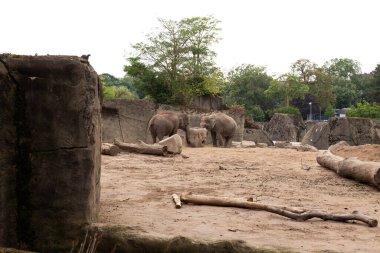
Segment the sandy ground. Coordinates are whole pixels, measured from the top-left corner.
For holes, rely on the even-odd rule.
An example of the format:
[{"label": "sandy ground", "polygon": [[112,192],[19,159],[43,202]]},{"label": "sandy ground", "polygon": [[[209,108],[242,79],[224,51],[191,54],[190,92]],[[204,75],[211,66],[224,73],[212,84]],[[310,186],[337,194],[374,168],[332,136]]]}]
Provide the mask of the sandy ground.
[{"label": "sandy ground", "polygon": [[317,152],[300,152],[295,150],[271,148],[233,148],[229,149],[206,147],[202,148],[184,148],[183,153],[187,155],[188,159],[178,156],[168,158],[138,154],[122,153],[115,157],[102,156],[101,203],[100,222],[138,226],[146,231],[167,236],[187,236],[195,239],[204,240],[237,239],[246,241],[249,245],[257,247],[282,247],[301,252],[323,251],[328,252],[380,252],[380,227],[372,228],[361,222],[347,223],[320,220],[316,218],[303,222],[297,222],[278,215],[262,211],[223,207],[185,205],[180,209],[175,209],[171,198],[171,194],[186,191],[204,195],[242,198],[251,197],[259,203],[323,210],[332,213],[349,213],[356,211],[380,220],[380,192],[374,188],[338,176],[333,172],[319,166],[316,161]]}]

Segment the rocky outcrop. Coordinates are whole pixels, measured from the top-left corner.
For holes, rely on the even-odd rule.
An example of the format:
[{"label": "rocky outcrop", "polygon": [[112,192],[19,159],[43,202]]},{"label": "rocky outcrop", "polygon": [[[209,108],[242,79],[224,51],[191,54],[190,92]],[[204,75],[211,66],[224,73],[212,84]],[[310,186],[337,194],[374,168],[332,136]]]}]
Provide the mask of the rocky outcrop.
[{"label": "rocky outcrop", "polygon": [[271,140],[276,141],[285,141],[296,142],[301,141],[304,131],[306,127],[301,116],[299,115],[295,115],[276,113],[271,119],[268,124],[266,124],[264,129],[268,134]]},{"label": "rocky outcrop", "polygon": [[380,137],[377,128],[376,123],[370,119],[364,118],[344,118],[334,117],[330,118],[328,122],[320,122],[315,125],[307,132],[302,141],[302,144],[307,144],[312,145],[319,149],[328,149],[328,147],[337,143],[341,141],[345,141],[351,145],[376,144],[380,144]]},{"label": "rocky outcrop", "polygon": [[329,146],[329,140],[330,130],[329,123],[327,122],[319,122],[315,124],[314,124],[306,134],[302,140],[301,144],[304,145],[311,145],[317,148],[318,149],[327,149]]},{"label": "rocky outcrop", "polygon": [[329,120],[330,135],[329,136],[329,144],[332,145],[337,143],[340,141],[345,141],[352,146],[352,145],[375,144],[380,144],[380,139],[377,133],[375,128],[376,124],[370,119],[364,118],[340,118],[334,117]]},{"label": "rocky outcrop", "polygon": [[269,146],[273,146],[274,144],[272,140],[270,139],[268,135],[264,130],[260,129],[252,129],[246,128],[244,131],[243,139],[249,141],[253,141],[256,143],[264,143],[268,145]]},{"label": "rocky outcrop", "polygon": [[0,101],[1,105],[0,116],[1,125],[0,132],[0,200],[0,245],[10,247],[22,245],[26,248],[38,251],[52,252],[57,251],[69,251],[73,240],[77,239],[83,226],[97,220],[99,208],[100,186],[100,102],[99,98],[100,88],[97,74],[87,61],[81,58],[72,56],[21,56],[9,55],[0,55]]}]

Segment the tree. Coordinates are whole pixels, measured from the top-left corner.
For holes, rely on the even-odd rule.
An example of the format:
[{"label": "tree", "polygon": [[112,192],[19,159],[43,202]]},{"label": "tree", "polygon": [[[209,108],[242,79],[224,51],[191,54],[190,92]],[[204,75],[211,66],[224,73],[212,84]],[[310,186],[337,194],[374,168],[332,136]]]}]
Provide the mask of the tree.
[{"label": "tree", "polygon": [[315,71],[317,68],[317,64],[310,61],[311,60],[305,59],[299,59],[291,65],[291,69],[293,74],[298,77],[302,83],[309,85],[314,82],[316,78],[315,75]]},{"label": "tree", "polygon": [[357,76],[361,74],[361,68],[359,62],[351,59],[345,58],[336,58],[326,62],[323,67],[324,71],[332,76],[332,81],[336,98],[336,107],[341,108],[348,107],[354,103],[359,100],[362,92],[358,89]]},{"label": "tree", "polygon": [[274,102],[264,96],[264,92],[269,86],[272,79],[266,72],[265,66],[263,67],[252,65],[242,65],[228,72],[227,81],[227,86],[224,95],[225,99],[228,105],[237,104],[244,106],[247,116],[255,120],[262,120],[261,111],[266,110],[274,106]]},{"label": "tree", "polygon": [[[141,90],[142,88],[147,95],[154,97],[157,102],[174,103],[186,104],[193,94],[212,94],[212,92],[219,92],[223,79],[213,60],[216,55],[211,49],[211,45],[218,42],[219,21],[210,16],[208,17],[198,17],[183,19],[178,21],[159,19],[161,28],[158,32],[147,35],[147,42],[142,42],[132,45],[138,56],[128,58],[129,65],[125,66],[125,71],[131,76],[140,78],[138,86]],[[152,85],[165,89],[166,96],[161,97],[151,93],[157,89],[147,87]],[[149,74],[148,80],[142,77],[142,72]],[[210,86],[210,85],[219,86],[216,88]],[[156,78],[160,80],[151,80]]]},{"label": "tree", "polygon": [[[332,80],[331,76],[316,64],[307,59],[300,59],[291,65],[292,73],[299,78],[301,82],[309,87],[309,93],[318,100],[314,101],[305,101],[306,105],[310,102],[317,103],[321,110],[324,110],[328,104],[335,104],[336,99],[334,94],[334,90],[332,84]],[[299,108],[302,113],[303,109]]]},{"label": "tree", "polygon": [[373,72],[373,77],[370,83],[369,88],[367,92],[369,101],[374,102],[380,103],[380,64],[378,64],[376,68]]},{"label": "tree", "polygon": [[294,75],[290,73],[287,73],[272,81],[268,89],[264,93],[267,97],[272,98],[280,102],[282,102],[284,107],[289,107],[289,103],[291,99],[298,98],[303,98],[304,94],[309,90],[308,86],[299,81],[299,78]]},{"label": "tree", "polygon": [[109,74],[100,74],[99,77],[102,85],[104,98],[109,100],[116,99],[133,99],[137,98],[137,95],[128,88],[129,84],[126,83],[125,80],[117,78]]}]

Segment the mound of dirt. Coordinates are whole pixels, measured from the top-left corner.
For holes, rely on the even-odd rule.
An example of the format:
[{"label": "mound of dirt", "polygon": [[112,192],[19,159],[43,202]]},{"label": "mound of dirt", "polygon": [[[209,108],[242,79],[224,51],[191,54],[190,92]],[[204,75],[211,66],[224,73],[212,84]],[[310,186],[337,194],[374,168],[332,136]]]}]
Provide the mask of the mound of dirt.
[{"label": "mound of dirt", "polygon": [[355,157],[361,160],[372,161],[380,161],[380,145],[376,144],[365,144],[367,145],[355,146],[338,146],[333,149],[332,152],[335,155],[347,158],[351,157]]}]

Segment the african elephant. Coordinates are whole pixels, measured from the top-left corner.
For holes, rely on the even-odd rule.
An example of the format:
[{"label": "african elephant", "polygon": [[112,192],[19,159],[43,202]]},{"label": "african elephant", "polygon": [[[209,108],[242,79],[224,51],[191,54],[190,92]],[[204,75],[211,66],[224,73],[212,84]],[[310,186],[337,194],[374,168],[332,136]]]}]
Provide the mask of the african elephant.
[{"label": "african elephant", "polygon": [[148,126],[154,143],[156,142],[157,136],[160,142],[165,136],[171,136],[177,133],[177,130],[180,129],[184,130],[186,133],[186,141],[188,142],[189,119],[187,114],[183,113],[169,112],[160,112],[153,116],[149,122]]},{"label": "african elephant", "polygon": [[237,125],[234,119],[227,115],[223,113],[215,113],[201,118],[200,126],[205,128],[211,132],[212,139],[214,148],[218,146],[218,140],[221,147],[224,143],[224,147],[230,147],[232,143],[232,138],[234,135]]}]

